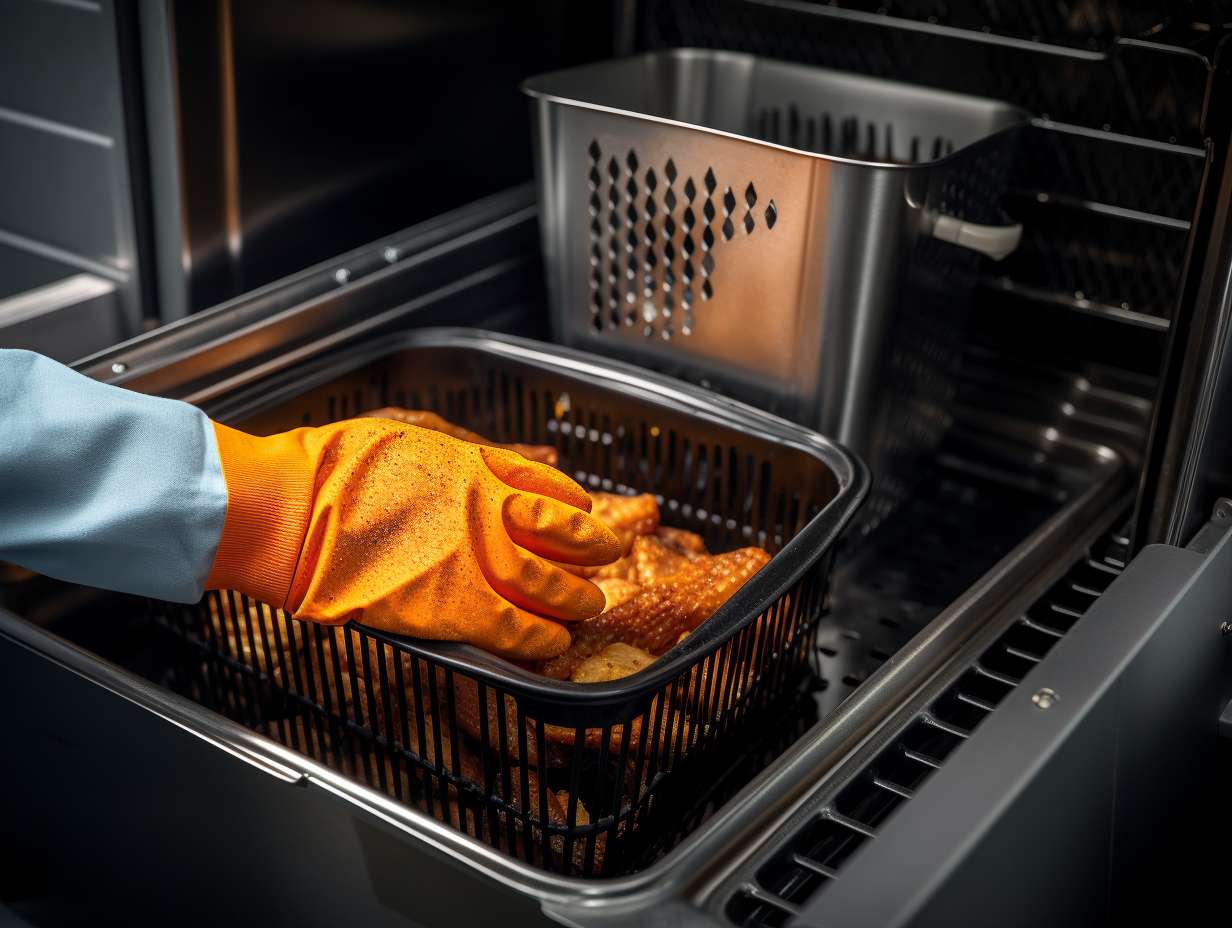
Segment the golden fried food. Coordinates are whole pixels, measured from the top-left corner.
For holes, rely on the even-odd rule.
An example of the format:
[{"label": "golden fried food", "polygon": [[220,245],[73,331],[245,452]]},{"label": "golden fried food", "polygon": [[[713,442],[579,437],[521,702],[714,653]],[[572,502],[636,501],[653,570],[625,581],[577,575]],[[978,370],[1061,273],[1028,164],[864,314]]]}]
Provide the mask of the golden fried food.
[{"label": "golden fried food", "polygon": [[620,580],[633,583],[640,587],[658,582],[674,574],[697,556],[683,554],[667,544],[656,534],[635,536],[630,550],[625,556],[614,562],[597,569],[592,578],[592,582]]},{"label": "golden fried food", "polygon": [[641,590],[641,585],[632,580],[620,578],[598,578],[592,581],[604,592],[606,602],[605,610],[613,608],[631,598]]},{"label": "golden fried food", "polygon": [[770,559],[766,551],[756,548],[745,548],[719,555],[704,556],[692,561],[668,580],[647,587],[631,599],[597,617],[574,624],[572,644],[562,655],[536,664],[536,670],[546,676],[558,679],[568,679],[581,663],[611,644],[618,642],[633,645],[656,655],[664,652],[674,644],[682,631],[691,631],[708,618]]},{"label": "golden fried food", "polygon": [[448,421],[431,411],[413,410],[396,407],[385,407],[363,413],[357,418],[381,418],[394,420],[443,433],[455,438],[477,444],[515,451],[528,459],[553,466],[558,465],[558,453],[553,446],[493,442],[483,436]]},{"label": "golden fried food", "polygon": [[609,645],[596,654],[585,660],[574,670],[570,678],[574,683],[592,683],[605,682],[629,676],[650,665],[656,658],[646,651],[631,645],[618,642]]},{"label": "golden fried food", "polygon": [[592,514],[611,529],[622,542],[624,553],[628,554],[636,537],[654,533],[659,526],[660,512],[654,496],[650,494],[631,496],[602,492],[590,493],[592,500]]},{"label": "golden fried food", "polygon": [[633,580],[641,586],[649,586],[663,581],[675,575],[690,563],[690,559],[666,546],[657,536],[636,537],[630,556],[633,561]]},{"label": "golden fried food", "polygon": [[[608,731],[608,751],[612,756],[626,752],[634,757],[646,746],[676,744],[678,740],[683,744],[688,743],[693,726],[687,718],[683,706],[668,703],[666,710],[660,709],[661,699],[656,695],[645,712],[630,720],[628,725],[614,723]],[[574,748],[577,743],[577,730],[570,727],[547,725],[545,729],[545,740],[549,746],[548,757],[552,745],[562,748]],[[587,750],[596,751],[603,747],[603,728],[586,728],[583,733],[582,744]]]},{"label": "golden fried food", "polygon": [[[485,690],[487,743],[495,749],[503,748],[508,757],[520,763],[523,759],[523,750],[518,728],[518,707],[513,697],[507,694],[503,695],[503,716],[496,692],[490,687]],[[454,711],[459,729],[482,743],[485,723],[482,718],[477,681],[459,674],[453,674]],[[526,762],[532,766],[539,764],[539,749],[534,722],[524,717],[525,747]],[[443,701],[444,685],[444,672],[438,670],[438,679]]]},{"label": "golden fried food", "polygon": [[686,530],[663,525],[659,525],[654,534],[667,548],[688,558],[693,559],[708,553],[704,540],[699,534]]}]

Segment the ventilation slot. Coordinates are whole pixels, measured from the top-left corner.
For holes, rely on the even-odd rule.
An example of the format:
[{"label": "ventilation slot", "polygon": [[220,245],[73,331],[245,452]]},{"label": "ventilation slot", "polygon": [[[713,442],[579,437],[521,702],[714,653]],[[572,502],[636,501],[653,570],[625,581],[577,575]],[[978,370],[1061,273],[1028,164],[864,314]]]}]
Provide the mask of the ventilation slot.
[{"label": "ventilation slot", "polygon": [[1114,533],[1093,546],[1091,550],[929,706],[922,710],[895,740],[839,790],[833,798],[756,872],[755,879],[736,890],[724,911],[731,923],[749,928],[767,928],[785,924],[810,899],[836,879],[855,850],[874,838],[897,808],[911,800],[923,784],[1022,681],[1124,569],[1129,538]]},{"label": "ventilation slot", "polygon": [[883,163],[914,164],[939,160],[953,153],[955,145],[953,140],[942,136],[924,137],[917,135],[896,134],[892,123],[877,123],[854,115],[838,116],[825,111],[817,115],[804,113],[795,103],[785,107],[766,107],[757,112],[754,135],[762,140],[820,154]]}]

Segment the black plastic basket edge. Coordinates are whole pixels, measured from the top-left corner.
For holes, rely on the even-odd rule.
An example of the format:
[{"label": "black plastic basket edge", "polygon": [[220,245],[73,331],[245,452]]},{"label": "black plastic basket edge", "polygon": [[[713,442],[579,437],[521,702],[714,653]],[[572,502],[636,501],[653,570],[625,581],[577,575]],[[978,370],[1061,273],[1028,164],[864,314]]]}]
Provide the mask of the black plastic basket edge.
[{"label": "black plastic basket edge", "polygon": [[467,328],[428,328],[367,341],[315,363],[300,365],[210,405],[207,411],[224,421],[238,421],[397,351],[415,348],[458,348],[484,351],[526,363],[566,368],[574,375],[605,380],[696,417],[773,440],[820,459],[837,477],[837,494],[782,549],[693,634],[642,671],[618,680],[600,684],[581,684],[546,678],[468,644],[408,638],[358,624],[362,632],[410,653],[429,658],[490,685],[557,706],[599,708],[651,697],[751,623],[828,554],[870,489],[871,479],[866,466],[848,450],[822,435],[748,405],[626,363],[600,358],[585,352],[514,336]]}]

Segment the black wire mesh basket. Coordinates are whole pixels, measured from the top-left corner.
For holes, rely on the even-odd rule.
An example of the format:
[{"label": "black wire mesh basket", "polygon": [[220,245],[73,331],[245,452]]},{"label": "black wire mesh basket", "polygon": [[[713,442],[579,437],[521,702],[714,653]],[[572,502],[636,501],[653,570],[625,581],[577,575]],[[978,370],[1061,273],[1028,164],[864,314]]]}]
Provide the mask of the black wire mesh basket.
[{"label": "black wire mesh basket", "polygon": [[325,423],[387,405],[429,410],[492,439],[555,446],[561,468],[591,490],[655,493],[664,524],[696,531],[715,552],[757,544],[773,557],[708,620],[647,668],[623,679],[588,685],[549,679],[467,645],[412,640],[355,625],[328,627],[302,621],[234,592],[212,592],[193,607],[153,602],[155,622],[172,633],[182,649],[172,685],[204,703],[506,853],[553,872],[584,876],[613,875],[640,867],[675,843],[730,770],[756,751],[757,720],[796,712],[813,651],[835,541],[868,490],[868,472],[852,455],[821,436],[759,411],[631,367],[524,340],[466,330],[429,330],[360,347],[292,370],[211,407],[213,417],[259,434]]}]

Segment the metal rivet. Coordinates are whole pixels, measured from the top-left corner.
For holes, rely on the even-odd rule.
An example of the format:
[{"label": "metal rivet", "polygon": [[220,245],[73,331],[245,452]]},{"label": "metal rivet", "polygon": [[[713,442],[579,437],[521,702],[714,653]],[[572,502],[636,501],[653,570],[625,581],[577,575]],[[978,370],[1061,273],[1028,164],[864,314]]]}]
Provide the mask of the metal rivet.
[{"label": "metal rivet", "polygon": [[400,256],[398,249],[394,247],[390,246],[383,249],[382,255],[385,261],[391,264],[396,262]]},{"label": "metal rivet", "polygon": [[1221,623],[1220,628],[1221,635],[1226,636],[1232,633],[1232,622],[1225,621]]},{"label": "metal rivet", "polygon": [[1042,688],[1033,694],[1032,699],[1033,704],[1039,709],[1044,710],[1050,709],[1058,699],[1056,692],[1049,688]]},{"label": "metal rivet", "polygon": [[128,365],[123,362],[114,362],[111,366],[111,372],[114,374],[124,374],[128,369]]},{"label": "metal rivet", "polygon": [[350,280],[351,274],[349,270],[345,268],[339,268],[333,275],[335,282],[339,284],[345,284]]}]

